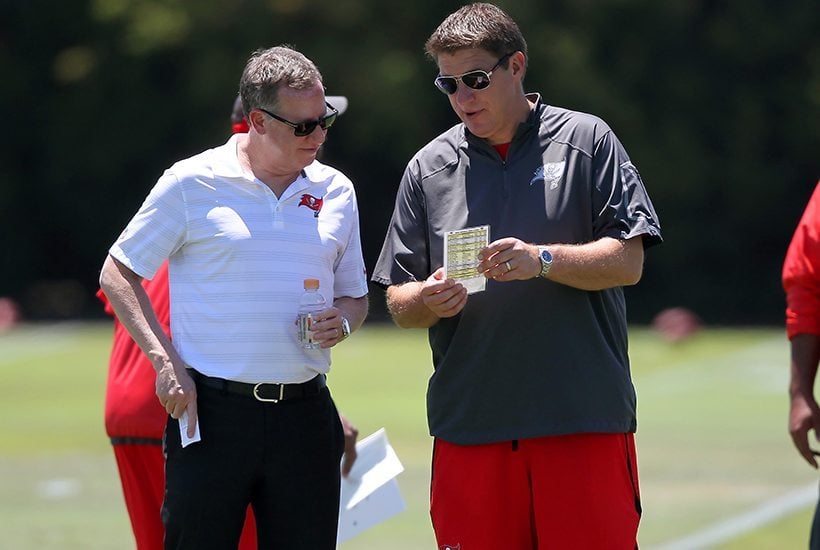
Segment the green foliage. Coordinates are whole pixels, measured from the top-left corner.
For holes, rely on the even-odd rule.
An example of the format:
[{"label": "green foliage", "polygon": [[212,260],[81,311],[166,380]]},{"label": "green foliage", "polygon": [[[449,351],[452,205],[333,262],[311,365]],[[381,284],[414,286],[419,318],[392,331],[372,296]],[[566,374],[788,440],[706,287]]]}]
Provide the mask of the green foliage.
[{"label": "green foliage", "polygon": [[[454,1],[378,2],[371,0],[70,0],[55,2],[33,1],[0,3],[0,107],[10,133],[0,165],[0,230],[5,236],[6,268],[0,273],[0,293],[16,297],[30,318],[61,316],[38,298],[38,285],[78,280],[84,290],[84,308],[71,314],[95,314],[96,275],[106,250],[164,168],[173,161],[224,141],[228,133],[228,116],[242,66],[253,49],[289,42],[315,60],[322,70],[329,93],[348,95],[351,108],[330,133],[326,157],[353,178],[359,190],[366,262],[372,269],[388,222],[397,183],[409,157],[431,138],[457,121],[446,100],[431,85],[436,66],[423,55],[422,44],[442,18],[462,4]],[[781,322],[783,299],[778,279],[786,244],[820,171],[817,152],[820,148],[820,47],[815,37],[820,14],[811,0],[710,2],[631,0],[551,2],[500,2],[519,22],[531,48],[526,88],[541,92],[549,103],[598,114],[614,128],[642,173],[659,212],[667,243],[649,253],[644,281],[630,292],[632,319],[646,321],[663,306],[690,306],[709,322]]]}]

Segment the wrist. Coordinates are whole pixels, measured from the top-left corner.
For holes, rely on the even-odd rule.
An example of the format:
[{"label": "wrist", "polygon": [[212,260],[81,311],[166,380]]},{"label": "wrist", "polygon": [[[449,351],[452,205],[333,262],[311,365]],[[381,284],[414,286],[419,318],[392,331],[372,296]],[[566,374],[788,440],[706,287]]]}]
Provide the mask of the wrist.
[{"label": "wrist", "polygon": [[801,400],[814,401],[814,396],[812,390],[806,390],[800,387],[796,388],[792,387],[793,388],[789,388],[789,395],[792,400],[803,399]]},{"label": "wrist", "polygon": [[537,246],[538,252],[538,257],[540,264],[540,271],[536,277],[547,278],[553,266],[553,256],[548,246],[541,246]]},{"label": "wrist", "polygon": [[149,352],[148,357],[155,371],[158,373],[164,370],[173,370],[173,362],[169,356],[164,352]]}]

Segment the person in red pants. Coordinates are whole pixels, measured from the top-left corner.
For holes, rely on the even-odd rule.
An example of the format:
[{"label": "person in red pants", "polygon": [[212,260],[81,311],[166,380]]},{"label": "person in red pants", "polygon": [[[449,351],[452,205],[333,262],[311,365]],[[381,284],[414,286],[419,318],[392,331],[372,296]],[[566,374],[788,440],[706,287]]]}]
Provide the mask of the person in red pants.
[{"label": "person in red pants", "polygon": [[429,37],[424,50],[437,66],[436,86],[461,121],[423,146],[408,164],[398,188],[393,215],[371,281],[386,289],[387,307],[398,327],[428,329],[434,369],[427,388],[427,421],[434,440],[429,511],[439,549],[635,549],[641,510],[638,471],[635,452],[636,396],[630,372],[624,287],[636,284],[642,276],[645,250],[663,241],[659,222],[645,185],[618,138],[601,118],[555,106],[524,86],[529,57],[523,33],[511,16],[491,3],[468,3],[449,15]]},{"label": "person in red pants", "polygon": [[[110,358],[105,403],[105,427],[112,444],[119,472],[125,500],[138,550],[159,550],[163,549],[164,529],[160,513],[164,495],[165,479],[162,440],[168,415],[155,396],[155,373],[153,367],[119,321],[115,318],[112,350]],[[152,280],[143,283],[165,332],[170,333],[169,318],[168,271],[166,262]],[[239,547],[240,550],[256,550],[255,519],[249,510]],[[103,302],[107,313],[113,316],[113,311],[101,290],[97,295]]]},{"label": "person in red pants", "polygon": [[[162,439],[168,415],[156,397],[155,372],[151,364],[119,321],[114,316],[114,333],[107,380],[105,404],[105,428],[113,447],[127,508],[138,550],[163,550],[164,528],[160,511],[163,503],[165,487],[165,459],[163,454]],[[166,260],[153,279],[142,282],[165,333],[170,335],[168,264]],[[342,468],[343,475],[347,475],[356,458],[355,443],[359,432],[344,416],[340,416],[345,433],[345,453]],[[249,506],[238,550],[257,550],[256,524],[252,511]],[[235,102],[231,118],[232,133],[244,133],[249,131],[239,102]],[[339,96],[329,96],[327,101],[332,101],[341,114],[348,104],[346,98]],[[115,315],[103,292],[98,290],[97,296],[103,302],[106,314]]]}]

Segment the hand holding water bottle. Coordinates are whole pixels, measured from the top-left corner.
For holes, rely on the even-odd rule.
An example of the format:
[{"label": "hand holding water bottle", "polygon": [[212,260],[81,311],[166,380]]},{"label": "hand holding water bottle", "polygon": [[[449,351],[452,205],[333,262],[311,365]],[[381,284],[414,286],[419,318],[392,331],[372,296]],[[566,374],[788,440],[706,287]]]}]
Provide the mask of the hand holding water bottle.
[{"label": "hand holding water bottle", "polygon": [[342,316],[340,310],[334,307],[328,308],[325,298],[319,291],[320,283],[319,279],[304,279],[304,292],[300,298],[298,312],[297,323],[299,340],[304,348],[312,350],[328,348],[345,339],[350,333],[350,327],[347,319]]}]

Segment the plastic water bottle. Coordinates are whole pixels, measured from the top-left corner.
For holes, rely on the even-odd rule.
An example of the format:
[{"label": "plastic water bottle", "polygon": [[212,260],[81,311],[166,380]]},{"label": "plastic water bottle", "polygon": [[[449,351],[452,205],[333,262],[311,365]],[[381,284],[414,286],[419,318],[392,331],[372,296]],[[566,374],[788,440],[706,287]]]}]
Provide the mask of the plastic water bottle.
[{"label": "plastic water bottle", "polygon": [[317,279],[304,279],[303,285],[304,291],[299,300],[298,317],[298,331],[299,339],[304,349],[320,349],[320,344],[314,341],[310,331],[313,323],[313,315],[317,312],[326,309],[326,302],[323,296],[319,291],[320,281]]}]

